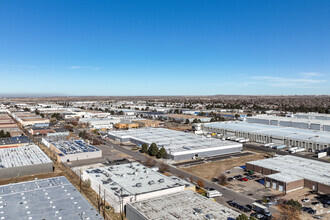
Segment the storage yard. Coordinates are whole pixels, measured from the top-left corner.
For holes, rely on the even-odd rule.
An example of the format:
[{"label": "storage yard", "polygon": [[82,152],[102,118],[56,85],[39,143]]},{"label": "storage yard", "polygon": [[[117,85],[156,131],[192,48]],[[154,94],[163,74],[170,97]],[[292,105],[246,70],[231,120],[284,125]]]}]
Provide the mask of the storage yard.
[{"label": "storage yard", "polygon": [[233,153],[238,152],[242,150],[242,144],[227,141],[223,141],[219,139],[209,138],[204,137],[200,136],[190,133],[180,132],[162,128],[145,128],[141,129],[137,129],[125,131],[113,131],[108,133],[108,136],[112,139],[121,143],[130,142],[138,145],[156,143],[158,147],[164,147],[170,155],[172,160],[177,161],[189,160],[194,158],[215,156]]},{"label": "storage yard", "polygon": [[309,151],[312,151],[328,149],[330,148],[330,137],[329,132],[295,128],[270,125],[258,124],[242,122],[223,122],[221,123],[207,123],[203,124],[203,131],[211,133],[217,133],[227,137],[231,136],[248,138],[251,141],[261,143],[273,143],[277,145],[285,145],[289,147],[299,147],[304,148]]},{"label": "storage yard", "polygon": [[89,219],[103,219],[100,215],[76,189],[64,176],[59,177],[12,184],[0,186],[0,219],[70,219],[74,220]]},{"label": "storage yard", "polygon": [[53,171],[53,164],[51,160],[47,156],[38,146],[34,145],[30,145],[21,147],[0,149],[0,179],[1,179],[31,175],[42,173],[51,172]]},{"label": "storage yard", "polygon": [[147,220],[168,219],[168,220],[175,219],[187,220],[208,219],[216,219],[220,220],[227,219],[234,219],[239,216],[239,213],[218,203],[213,201],[190,190],[187,190],[173,194],[155,198],[144,201],[141,201],[127,204],[126,209],[127,220],[142,220],[149,219]]},{"label": "storage yard", "polygon": [[106,201],[113,207],[116,212],[120,212],[125,204],[129,202],[138,201],[166,195],[172,193],[176,193],[185,189],[185,185],[178,182],[138,163],[134,162],[134,163],[109,166],[92,169],[83,170],[83,179],[85,180],[89,179],[91,182],[91,186],[96,192],[100,192],[101,197],[105,196]]},{"label": "storage yard", "polygon": [[330,193],[330,164],[288,155],[284,156],[280,156],[272,158],[261,160],[249,162],[246,163],[246,168],[248,169],[265,175],[265,183],[266,187],[270,187],[286,193],[307,187],[313,190],[318,191],[324,193]]}]

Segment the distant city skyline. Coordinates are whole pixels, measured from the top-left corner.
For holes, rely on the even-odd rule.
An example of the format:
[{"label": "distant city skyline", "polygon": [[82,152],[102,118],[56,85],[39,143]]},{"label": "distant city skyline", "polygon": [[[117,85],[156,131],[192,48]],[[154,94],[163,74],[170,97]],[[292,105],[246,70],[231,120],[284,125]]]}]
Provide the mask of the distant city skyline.
[{"label": "distant city skyline", "polygon": [[99,96],[206,95],[330,95],[330,31],[329,27],[330,15],[330,1],[285,0],[271,1],[254,0],[248,1],[177,1],[173,0],[161,1],[150,0],[146,1],[47,1],[35,0],[29,1],[3,0],[0,9],[0,96]]}]

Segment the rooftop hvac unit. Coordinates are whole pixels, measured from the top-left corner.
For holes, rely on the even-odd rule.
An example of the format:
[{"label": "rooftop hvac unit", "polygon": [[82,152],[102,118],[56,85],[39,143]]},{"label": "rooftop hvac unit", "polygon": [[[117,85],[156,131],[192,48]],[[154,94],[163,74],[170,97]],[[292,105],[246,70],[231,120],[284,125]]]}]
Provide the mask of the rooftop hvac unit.
[{"label": "rooftop hvac unit", "polygon": [[147,183],[150,185],[152,185],[156,183],[152,180]]},{"label": "rooftop hvac unit", "polygon": [[136,187],[142,187],[142,183],[136,183]]},{"label": "rooftop hvac unit", "polygon": [[160,183],[164,183],[165,180],[162,178],[157,181]]}]

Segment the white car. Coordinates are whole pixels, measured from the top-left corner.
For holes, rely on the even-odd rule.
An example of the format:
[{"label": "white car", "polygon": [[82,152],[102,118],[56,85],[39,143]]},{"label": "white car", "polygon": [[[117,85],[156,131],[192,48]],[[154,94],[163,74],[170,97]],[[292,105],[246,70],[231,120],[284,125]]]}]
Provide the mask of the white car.
[{"label": "white car", "polygon": [[300,200],[303,202],[310,202],[310,199],[309,198],[305,198],[305,199]]}]

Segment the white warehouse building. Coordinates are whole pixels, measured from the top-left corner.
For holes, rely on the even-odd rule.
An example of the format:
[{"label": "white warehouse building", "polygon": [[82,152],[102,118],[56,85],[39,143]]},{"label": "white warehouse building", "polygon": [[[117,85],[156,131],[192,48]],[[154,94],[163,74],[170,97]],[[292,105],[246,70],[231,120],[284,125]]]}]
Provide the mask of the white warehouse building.
[{"label": "white warehouse building", "polygon": [[170,156],[172,160],[177,161],[189,160],[198,157],[208,157],[221,155],[234,153],[242,151],[242,144],[234,142],[226,141],[214,138],[209,138],[190,133],[161,128],[143,128],[139,129],[133,129],[125,131],[113,131],[108,133],[109,137],[119,142],[130,142],[139,145],[141,145],[145,143],[149,145],[155,142],[159,148],[164,147]]},{"label": "white warehouse building", "polygon": [[119,212],[124,210],[124,206],[129,202],[140,201],[179,192],[185,190],[185,185],[142,165],[136,162],[133,163],[123,164],[84,170],[82,177],[85,180],[89,179],[91,183],[91,188],[103,198],[114,208],[115,212]]},{"label": "white warehouse building", "polygon": [[252,123],[280,126],[285,127],[291,127],[305,129],[317,130],[322,131],[326,131],[330,132],[330,120],[309,119],[289,117],[270,116],[266,115],[257,115],[259,116],[247,117],[245,122]]},{"label": "white warehouse building", "polygon": [[250,139],[250,141],[261,143],[273,143],[279,145],[285,145],[289,147],[297,147],[304,148],[307,150],[312,151],[328,149],[329,151],[330,145],[330,137],[329,132],[311,130],[288,127],[284,127],[271,125],[258,124],[242,122],[216,122],[214,123],[206,123],[202,125],[203,131],[211,133],[215,132],[224,136],[229,136],[242,137]]}]

